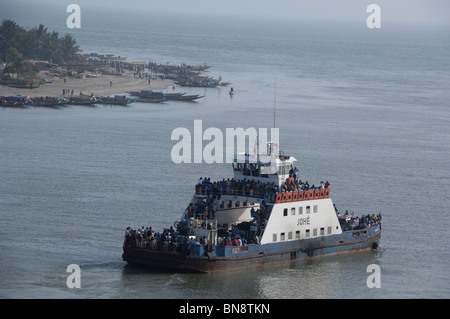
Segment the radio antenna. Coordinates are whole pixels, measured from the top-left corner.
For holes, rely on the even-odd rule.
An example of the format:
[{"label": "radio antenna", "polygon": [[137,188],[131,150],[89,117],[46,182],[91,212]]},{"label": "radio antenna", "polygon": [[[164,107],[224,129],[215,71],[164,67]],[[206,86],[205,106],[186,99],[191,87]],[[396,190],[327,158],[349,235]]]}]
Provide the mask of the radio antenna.
[{"label": "radio antenna", "polygon": [[273,113],[274,111],[273,118],[273,126],[274,130],[276,128],[275,124],[276,118],[276,74],[275,76],[275,80],[274,97],[274,109]]}]

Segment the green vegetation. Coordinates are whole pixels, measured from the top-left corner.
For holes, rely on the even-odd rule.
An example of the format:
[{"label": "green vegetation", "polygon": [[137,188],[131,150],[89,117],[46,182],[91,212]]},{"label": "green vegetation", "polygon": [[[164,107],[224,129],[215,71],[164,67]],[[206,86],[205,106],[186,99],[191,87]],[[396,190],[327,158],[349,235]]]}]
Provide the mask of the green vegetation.
[{"label": "green vegetation", "polygon": [[11,20],[4,20],[0,26],[0,61],[6,62],[7,66],[2,73],[16,73],[23,78],[28,78],[37,72],[36,68],[32,68],[24,63],[25,59],[42,60],[57,64],[63,64],[80,59],[79,53],[80,49],[76,42],[70,34],[60,37],[56,31],[49,32],[45,26],[41,24],[39,26],[27,31]]}]

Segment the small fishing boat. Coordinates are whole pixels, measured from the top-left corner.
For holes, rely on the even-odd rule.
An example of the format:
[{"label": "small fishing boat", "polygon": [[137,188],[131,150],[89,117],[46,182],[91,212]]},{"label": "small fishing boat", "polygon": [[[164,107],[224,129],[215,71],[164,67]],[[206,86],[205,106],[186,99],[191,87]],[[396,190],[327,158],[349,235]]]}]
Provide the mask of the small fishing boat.
[{"label": "small fishing boat", "polygon": [[174,96],[167,99],[172,100],[187,101],[191,101],[202,98],[205,96],[201,96],[197,94],[198,95],[186,95]]},{"label": "small fishing boat", "polygon": [[100,104],[105,104],[122,105],[126,105],[132,102],[133,100],[129,98],[128,99],[126,95],[115,95],[114,97],[108,96],[102,97],[99,101]]},{"label": "small fishing boat", "polygon": [[6,85],[9,87],[19,88],[26,89],[31,89],[40,87],[40,84],[28,83],[10,83]]},{"label": "small fishing boat", "polygon": [[55,97],[51,97],[45,96],[47,97],[40,97],[32,98],[32,103],[30,103],[34,106],[45,107],[58,107],[62,105],[63,105],[63,103],[59,98]]},{"label": "small fishing boat", "polygon": [[91,95],[92,96],[80,94],[79,96],[73,97],[70,98],[70,104],[81,105],[91,105],[95,104],[99,102],[95,96]]},{"label": "small fishing boat", "polygon": [[7,107],[23,107],[26,105],[31,104],[31,99],[30,101],[29,97],[25,97],[20,95],[16,96],[6,96],[8,97],[2,96],[0,98],[0,106]]},{"label": "small fishing boat", "polygon": [[169,100],[165,98],[147,97],[140,97],[134,101],[137,101],[135,102],[150,103],[161,103],[166,101]]},{"label": "small fishing boat", "polygon": [[172,93],[163,93],[165,98],[170,99],[177,99],[177,98],[186,94],[186,92],[181,93],[179,92],[174,93],[176,92]]}]

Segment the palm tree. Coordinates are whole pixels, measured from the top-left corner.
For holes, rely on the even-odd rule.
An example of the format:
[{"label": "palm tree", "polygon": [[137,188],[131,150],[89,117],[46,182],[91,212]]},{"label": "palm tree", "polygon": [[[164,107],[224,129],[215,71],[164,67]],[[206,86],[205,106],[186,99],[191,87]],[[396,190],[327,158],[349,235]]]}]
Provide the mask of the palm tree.
[{"label": "palm tree", "polygon": [[46,35],[43,40],[43,54],[42,58],[43,58],[53,63],[57,63],[61,62],[62,58],[61,59],[62,53],[59,40],[58,33],[59,32],[53,31],[52,32]]},{"label": "palm tree", "polygon": [[11,20],[4,20],[0,27],[0,58],[5,60],[6,56],[5,55],[8,48],[16,48],[19,52],[22,51],[23,40],[25,36],[26,32],[24,29]]},{"label": "palm tree", "polygon": [[[6,54],[9,49],[13,48],[25,59],[31,58],[36,59],[47,60],[54,63],[62,63],[74,60],[80,57],[79,53],[80,49],[75,40],[71,35],[67,34],[60,38],[58,32],[55,31],[49,32],[47,28],[42,24],[28,31],[21,27],[11,20],[4,20],[0,26],[0,60],[6,61]],[[18,56],[15,51],[9,50],[9,59],[13,56]]]},{"label": "palm tree", "polygon": [[41,58],[45,55],[45,51],[46,42],[45,44],[46,39],[49,35],[48,30],[43,24],[41,24],[33,29],[29,31],[35,33],[34,54],[35,56]]},{"label": "palm tree", "polygon": [[77,58],[80,49],[75,40],[70,34],[66,34],[63,38],[60,39],[60,44],[62,55],[62,57],[65,63],[66,62],[71,61]]}]

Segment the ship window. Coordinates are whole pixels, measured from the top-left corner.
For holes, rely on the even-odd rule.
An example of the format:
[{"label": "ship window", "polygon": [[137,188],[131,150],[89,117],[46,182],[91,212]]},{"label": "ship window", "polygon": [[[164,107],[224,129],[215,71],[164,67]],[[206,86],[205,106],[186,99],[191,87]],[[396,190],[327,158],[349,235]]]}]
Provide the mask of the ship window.
[{"label": "ship window", "polygon": [[288,232],[288,240],[291,240],[292,238],[292,234],[293,236],[292,232]]},{"label": "ship window", "polygon": [[310,231],[311,230],[307,229],[305,235],[305,237],[310,237]]},{"label": "ship window", "polygon": [[316,213],[318,212],[318,205],[314,205],[313,208],[313,212]]},{"label": "ship window", "polygon": [[224,208],[224,203],[225,205],[224,201],[221,201],[220,204],[220,208]]},{"label": "ship window", "polygon": [[324,232],[324,227],[323,227],[321,228],[320,229],[320,234],[322,237],[325,233]]},{"label": "ship window", "polygon": [[300,237],[300,232],[298,229],[296,232],[296,238],[299,239]]},{"label": "ship window", "polygon": [[299,215],[303,213],[303,207],[299,207]]},{"label": "ship window", "polygon": [[243,206],[247,206],[247,202],[243,202]]},{"label": "ship window", "polygon": [[295,215],[295,207],[292,207],[291,210],[291,215]]},{"label": "ship window", "polygon": [[254,176],[260,176],[260,165],[256,164],[250,164],[251,175]]},{"label": "ship window", "polygon": [[288,214],[288,210],[286,207],[283,211],[283,216],[287,216]]},{"label": "ship window", "polygon": [[230,199],[228,202],[228,208],[231,208],[232,206],[232,202]]},{"label": "ship window", "polygon": [[330,225],[327,229],[327,234],[331,234],[332,232],[332,228]]},{"label": "ship window", "polygon": [[280,241],[285,241],[285,233],[284,232],[280,234]]},{"label": "ship window", "polygon": [[313,237],[316,236],[317,236],[317,228],[314,228],[313,231]]},{"label": "ship window", "polygon": [[306,213],[309,214],[310,212],[310,206],[306,206]]},{"label": "ship window", "polygon": [[235,207],[239,207],[240,206],[240,202],[238,201],[235,202]]},{"label": "ship window", "polygon": [[276,242],[277,240],[277,234],[273,234],[273,242]]}]

